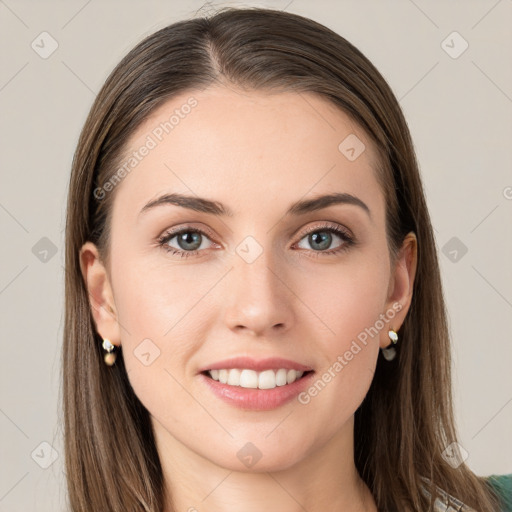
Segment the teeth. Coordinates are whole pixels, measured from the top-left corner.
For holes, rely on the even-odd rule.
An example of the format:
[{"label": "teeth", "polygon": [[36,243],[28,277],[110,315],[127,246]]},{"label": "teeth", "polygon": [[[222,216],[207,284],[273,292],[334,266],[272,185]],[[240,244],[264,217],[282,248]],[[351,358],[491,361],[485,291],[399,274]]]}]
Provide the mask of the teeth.
[{"label": "teeth", "polygon": [[209,374],[213,379],[225,384],[233,386],[239,386],[245,388],[272,389],[278,386],[283,386],[301,378],[304,372],[291,369],[266,370],[261,372],[257,372],[253,370],[245,369],[222,369],[220,370],[209,370]]},{"label": "teeth", "polygon": [[227,371],[228,375],[227,384],[232,386],[237,385],[240,383],[241,371],[237,369],[233,369],[228,372]]}]

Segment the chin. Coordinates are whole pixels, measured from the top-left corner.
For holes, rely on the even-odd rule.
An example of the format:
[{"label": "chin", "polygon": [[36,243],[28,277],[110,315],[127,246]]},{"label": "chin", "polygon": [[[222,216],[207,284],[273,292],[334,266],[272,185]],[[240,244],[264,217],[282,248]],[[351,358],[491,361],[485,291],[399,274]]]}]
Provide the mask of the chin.
[{"label": "chin", "polygon": [[[255,435],[249,442],[250,437],[243,436],[244,441],[234,440],[231,446],[227,446],[220,448],[218,444],[215,445],[222,450],[223,456],[219,459],[219,452],[214,453],[210,458],[207,453],[202,456],[209,459],[212,463],[231,471],[246,473],[260,473],[284,471],[297,464],[307,456],[304,443],[299,443],[300,449],[290,445],[281,443],[279,437],[271,441],[263,436],[260,441]],[[235,456],[230,456],[230,451]]]}]

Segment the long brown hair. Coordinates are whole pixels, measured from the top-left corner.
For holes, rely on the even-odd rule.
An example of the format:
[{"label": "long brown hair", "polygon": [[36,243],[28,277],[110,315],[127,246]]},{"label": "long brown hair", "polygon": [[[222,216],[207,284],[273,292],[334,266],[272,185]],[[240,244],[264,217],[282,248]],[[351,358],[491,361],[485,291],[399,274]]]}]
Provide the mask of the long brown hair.
[{"label": "long brown hair", "polygon": [[480,512],[496,511],[496,499],[484,479],[473,474],[464,463],[454,470],[441,456],[446,446],[457,440],[452,407],[450,344],[435,241],[409,129],[399,105],[388,84],[368,59],[344,38],[312,20],[285,12],[254,8],[240,9],[226,8],[212,16],[177,22],[149,36],[125,56],[106,80],[93,105],[84,126],[75,153],[69,187],[66,233],[65,319],[63,347],[63,399],[66,472],[70,504],[72,511],[162,511],[165,503],[164,481],[148,411],[141,405],[128,380],[121,352],[114,367],[104,365],[100,337],[96,331],[79,262],[79,250],[87,240],[97,244],[102,260],[108,263],[110,219],[115,190],[99,201],[94,191],[109,181],[115,173],[128,138],[157,107],[180,92],[202,89],[214,84],[230,83],[249,90],[313,92],[339,107],[367,132],[380,156],[376,172],[386,198],[386,227],[390,255],[394,258],[407,232],[414,231],[418,241],[418,262],[411,307],[400,331],[397,357],[390,362],[380,356],[369,392],[355,414],[355,464],[372,493],[380,511],[428,511],[433,506],[421,491],[424,485],[435,498],[437,486]]}]

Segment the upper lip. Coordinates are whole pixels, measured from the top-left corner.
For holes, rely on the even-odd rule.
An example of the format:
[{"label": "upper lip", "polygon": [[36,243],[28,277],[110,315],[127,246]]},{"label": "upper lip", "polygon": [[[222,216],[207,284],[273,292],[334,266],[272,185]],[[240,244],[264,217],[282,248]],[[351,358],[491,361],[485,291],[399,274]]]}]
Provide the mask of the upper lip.
[{"label": "upper lip", "polygon": [[274,357],[262,359],[255,359],[248,357],[240,356],[212,363],[200,369],[199,373],[209,370],[218,369],[250,369],[256,371],[262,371],[270,369],[294,369],[298,371],[309,371],[314,369],[309,366],[307,366],[294,361],[277,357]]}]

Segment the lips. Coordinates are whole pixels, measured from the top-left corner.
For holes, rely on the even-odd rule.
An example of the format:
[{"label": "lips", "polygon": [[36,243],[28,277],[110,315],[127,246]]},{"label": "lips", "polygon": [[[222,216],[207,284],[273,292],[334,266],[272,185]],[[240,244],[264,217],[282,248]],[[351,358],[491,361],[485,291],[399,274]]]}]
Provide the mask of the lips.
[{"label": "lips", "polygon": [[260,372],[267,370],[290,369],[305,372],[313,370],[311,366],[305,365],[292,360],[276,357],[267,358],[258,360],[248,357],[240,356],[221,361],[218,361],[205,366],[198,370],[198,373],[203,373],[209,370],[235,369],[248,369]]},{"label": "lips", "polygon": [[250,389],[239,386],[224,384],[202,373],[198,375],[200,382],[216,397],[225,403],[232,407],[248,410],[257,411],[268,411],[282,406],[290,402],[302,392],[310,385],[315,374],[315,371],[307,371],[298,380],[294,380],[292,383],[270,389]]}]

